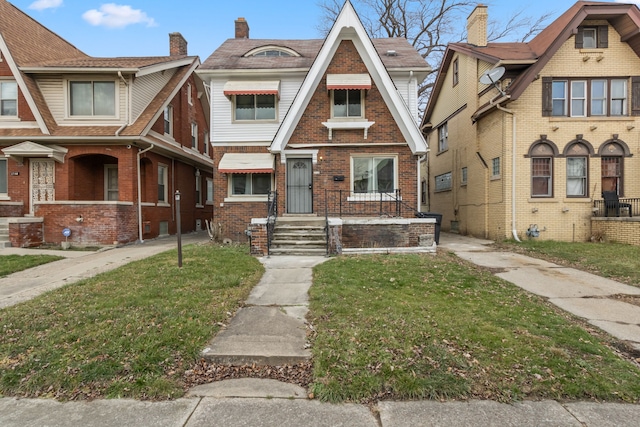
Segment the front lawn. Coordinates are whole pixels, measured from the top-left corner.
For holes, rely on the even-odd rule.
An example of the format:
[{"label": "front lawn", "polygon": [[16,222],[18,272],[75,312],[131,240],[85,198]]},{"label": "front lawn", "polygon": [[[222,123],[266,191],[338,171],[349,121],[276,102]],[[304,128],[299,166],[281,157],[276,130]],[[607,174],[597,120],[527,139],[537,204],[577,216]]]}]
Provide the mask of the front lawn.
[{"label": "front lawn", "polygon": [[524,240],[520,243],[510,241],[498,244],[497,247],[505,250],[517,252],[534,257],[541,258],[559,264],[586,271],[624,283],[635,286],[640,286],[640,246],[611,243],[565,242],[538,240]]},{"label": "front lawn", "polygon": [[64,257],[48,255],[4,255],[0,257],[0,278],[16,272],[24,270],[44,264],[62,259]]},{"label": "front lawn", "polygon": [[392,255],[341,257],[317,266],[314,271],[314,285],[311,289],[310,321],[316,332],[312,345],[314,361],[314,382],[310,389],[317,398],[328,401],[371,402],[380,399],[411,399],[486,398],[504,401],[527,398],[562,399],[589,399],[638,402],[640,398],[640,368],[622,358],[608,345],[606,336],[585,331],[585,325],[556,309],[541,298],[530,294],[449,254],[430,255]]},{"label": "front lawn", "polygon": [[52,397],[64,400],[100,397],[127,397],[145,399],[162,399],[178,397],[184,393],[184,371],[189,369],[199,360],[199,354],[207,343],[242,304],[263,273],[263,269],[258,260],[247,255],[246,247],[219,247],[211,245],[197,245],[184,247],[183,268],[177,268],[177,251],[169,251],[98,276],[48,293],[22,304],[0,310],[0,395],[31,397]]}]

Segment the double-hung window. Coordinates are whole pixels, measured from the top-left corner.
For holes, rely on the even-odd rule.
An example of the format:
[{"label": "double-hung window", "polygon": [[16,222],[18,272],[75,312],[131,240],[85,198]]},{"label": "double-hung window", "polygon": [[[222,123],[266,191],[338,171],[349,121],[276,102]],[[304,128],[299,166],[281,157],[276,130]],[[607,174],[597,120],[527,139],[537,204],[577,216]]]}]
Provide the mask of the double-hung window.
[{"label": "double-hung window", "polygon": [[198,149],[198,128],[197,124],[192,122],[191,125],[191,147],[196,150]]},{"label": "double-hung window", "polygon": [[272,174],[262,173],[235,173],[231,175],[231,195],[264,195],[269,193],[271,186]]},{"label": "double-hung window", "polygon": [[0,159],[0,196],[7,197],[8,191],[7,165],[7,159]]},{"label": "double-hung window", "polygon": [[587,157],[567,157],[567,197],[583,197],[587,196]]},{"label": "double-hung window", "polygon": [[363,104],[362,100],[363,94],[363,90],[357,89],[340,89],[336,90],[333,90],[333,118],[360,118],[364,117],[363,112]]},{"label": "double-hung window", "polygon": [[0,117],[17,117],[17,96],[18,98],[17,84],[15,81],[0,81]]},{"label": "double-hung window", "polygon": [[173,133],[173,108],[171,105],[167,105],[169,106],[165,107],[164,114],[164,133],[168,135],[172,135]]},{"label": "double-hung window", "polygon": [[543,116],[564,117],[617,116],[629,116],[629,89],[628,79],[610,78],[582,79],[559,79],[543,78]]},{"label": "double-hung window", "polygon": [[446,151],[448,148],[448,125],[449,124],[445,123],[438,127],[438,152]]},{"label": "double-hung window", "polygon": [[115,91],[116,87],[114,81],[69,81],[70,116],[115,116],[115,107],[116,103],[115,96]]},{"label": "double-hung window", "polygon": [[169,203],[168,196],[168,166],[160,164],[158,167],[158,203]]},{"label": "double-hung window", "polygon": [[117,201],[119,196],[118,177],[118,164],[109,164],[104,166],[105,176],[105,201]]},{"label": "double-hung window", "polygon": [[268,94],[269,95],[252,94],[250,95],[235,95],[235,121],[276,120],[276,96]]},{"label": "double-hung window", "polygon": [[354,193],[389,193],[394,192],[396,188],[396,157],[384,157],[352,157],[352,188]]}]

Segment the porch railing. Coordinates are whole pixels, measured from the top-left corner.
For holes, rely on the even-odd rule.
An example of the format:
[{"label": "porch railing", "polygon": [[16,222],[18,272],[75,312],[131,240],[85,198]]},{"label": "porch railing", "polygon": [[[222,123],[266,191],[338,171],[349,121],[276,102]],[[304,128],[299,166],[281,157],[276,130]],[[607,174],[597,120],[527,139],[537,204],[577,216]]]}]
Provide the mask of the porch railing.
[{"label": "porch railing", "polygon": [[271,244],[277,219],[277,191],[271,191],[268,193],[267,210],[267,254],[269,257],[270,253]]},{"label": "porch railing", "polygon": [[330,216],[335,217],[356,216],[369,217],[373,216],[382,217],[401,217],[402,213],[402,202],[400,189],[389,192],[353,193],[354,192],[343,190],[325,190],[325,213],[328,218]]},{"label": "porch railing", "polygon": [[[593,211],[593,217],[614,217],[618,216],[623,217],[636,216],[640,216],[640,198],[620,198],[616,207],[608,201],[605,205],[605,200],[594,200]],[[631,209],[631,216],[628,210]],[[608,208],[607,205],[611,205]]]}]

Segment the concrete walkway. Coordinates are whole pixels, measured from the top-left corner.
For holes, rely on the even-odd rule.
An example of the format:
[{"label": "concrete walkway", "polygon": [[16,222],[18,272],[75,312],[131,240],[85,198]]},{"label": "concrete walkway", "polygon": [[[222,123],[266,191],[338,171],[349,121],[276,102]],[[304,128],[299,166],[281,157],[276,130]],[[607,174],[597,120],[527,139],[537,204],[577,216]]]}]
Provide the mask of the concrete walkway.
[{"label": "concrete walkway", "polygon": [[[227,426],[351,426],[384,427],[429,426],[636,426],[640,417],[640,405],[544,401],[503,404],[491,401],[445,402],[424,401],[408,402],[382,401],[373,411],[362,405],[353,404],[335,405],[306,399],[306,389],[272,380],[241,379],[218,382],[193,388],[185,398],[163,402],[145,402],[122,399],[59,403],[53,400],[0,398],[0,427],[28,426],[69,427],[164,426],[197,427],[214,425]],[[207,350],[213,358],[271,363],[282,357],[308,357],[304,320],[307,309],[307,292],[312,280],[311,267],[326,259],[317,257],[274,257],[261,259],[267,272],[226,330],[213,339]],[[590,299],[608,304],[606,296],[618,293],[637,293],[637,289],[530,258],[491,250],[487,246],[490,242],[443,233],[440,250],[449,250],[472,262],[498,269],[498,275],[524,288],[548,297],[552,302],[587,311],[581,300]],[[0,303],[27,299],[40,292],[162,251],[176,248],[175,239],[159,239],[142,244],[113,249],[95,254],[85,254],[49,265],[55,267],[36,274],[31,270],[14,276],[10,282],[0,282],[0,290],[22,276],[35,275],[21,283],[25,290],[14,289],[13,293],[0,297]],[[598,311],[591,322],[621,323]],[[207,234],[184,242],[207,241]]]},{"label": "concrete walkway", "polygon": [[458,256],[477,265],[498,270],[495,275],[534,294],[547,298],[551,303],[568,312],[585,319],[591,324],[601,329],[616,338],[625,341],[632,347],[640,351],[640,307],[612,298],[616,295],[640,296],[640,288],[623,284],[592,274],[515,253],[494,251],[488,245],[493,242],[443,232],[439,249],[452,251]]}]

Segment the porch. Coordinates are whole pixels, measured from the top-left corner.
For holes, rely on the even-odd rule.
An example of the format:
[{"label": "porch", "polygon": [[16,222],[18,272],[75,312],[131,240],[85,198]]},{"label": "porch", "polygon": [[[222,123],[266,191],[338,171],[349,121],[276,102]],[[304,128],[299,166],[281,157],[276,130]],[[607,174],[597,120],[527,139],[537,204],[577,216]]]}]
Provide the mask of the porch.
[{"label": "porch", "polygon": [[595,200],[593,207],[593,216],[591,220],[591,230],[592,240],[597,241],[609,241],[632,245],[640,246],[640,198],[617,198],[606,200]]},{"label": "porch", "polygon": [[430,218],[417,218],[415,209],[403,203],[398,189],[389,193],[354,193],[338,190],[334,191],[326,190],[323,205],[324,217],[316,214],[308,215],[277,215],[278,197],[277,192],[270,192],[264,218],[252,218],[249,233],[252,255],[267,256],[273,254],[284,254],[335,255],[346,253],[432,252],[436,251],[435,236],[436,219]]}]

